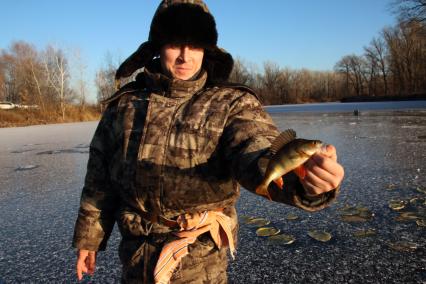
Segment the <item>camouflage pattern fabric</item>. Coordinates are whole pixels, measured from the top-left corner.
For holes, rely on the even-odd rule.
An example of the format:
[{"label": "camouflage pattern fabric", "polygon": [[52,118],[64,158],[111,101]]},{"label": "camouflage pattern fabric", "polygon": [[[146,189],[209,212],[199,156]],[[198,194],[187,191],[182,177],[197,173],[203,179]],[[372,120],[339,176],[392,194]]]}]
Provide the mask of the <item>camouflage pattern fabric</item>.
[{"label": "camouflage pattern fabric", "polygon": [[[269,144],[279,133],[271,118],[263,109],[256,97],[245,89],[226,87],[205,87],[207,74],[203,71],[198,80],[192,81],[171,80],[160,74],[146,70],[137,82],[124,87],[107,107],[97,128],[90,146],[90,155],[73,242],[73,247],[97,251],[105,249],[107,240],[116,220],[123,238],[120,247],[120,257],[123,264],[123,282],[134,283],[151,283],[153,269],[162,245],[170,236],[171,228],[143,217],[145,212],[171,219],[183,213],[225,208],[224,213],[237,221],[235,206],[241,185],[253,192],[261,180],[264,169],[258,166],[259,160],[267,158]],[[226,283],[226,251],[217,249],[208,237],[204,237],[204,241],[199,240],[191,246],[190,253],[182,262],[180,268],[172,279],[172,283]],[[285,176],[286,190],[270,190],[273,200],[313,211],[327,206],[335,196],[336,191],[312,200],[306,197],[301,185],[293,173]],[[236,241],[237,225],[232,231]]]}]

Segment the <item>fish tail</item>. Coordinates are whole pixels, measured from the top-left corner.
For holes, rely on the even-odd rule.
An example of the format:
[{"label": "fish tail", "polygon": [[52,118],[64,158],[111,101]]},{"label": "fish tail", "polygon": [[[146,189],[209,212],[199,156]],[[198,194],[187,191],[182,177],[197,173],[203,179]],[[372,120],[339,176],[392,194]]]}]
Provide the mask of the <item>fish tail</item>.
[{"label": "fish tail", "polygon": [[300,166],[293,170],[296,175],[301,179],[304,179],[306,175],[306,167],[305,169],[304,165],[300,165]]},{"label": "fish tail", "polygon": [[272,200],[269,193],[268,188],[268,184],[265,184],[264,183],[260,184],[255,190],[256,194],[267,197],[270,200]]},{"label": "fish tail", "polygon": [[278,177],[280,178],[274,180],[275,183],[282,191],[284,187],[284,182],[282,177]]}]

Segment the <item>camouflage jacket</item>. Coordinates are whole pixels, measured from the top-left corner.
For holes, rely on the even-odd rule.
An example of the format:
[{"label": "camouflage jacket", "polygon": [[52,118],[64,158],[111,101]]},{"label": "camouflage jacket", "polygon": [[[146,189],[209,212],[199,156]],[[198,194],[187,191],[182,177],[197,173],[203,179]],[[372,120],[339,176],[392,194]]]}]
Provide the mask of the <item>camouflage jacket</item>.
[{"label": "camouflage jacket", "polygon": [[[82,249],[103,250],[116,220],[123,236],[145,236],[151,233],[162,233],[170,231],[168,227],[144,218],[144,212],[170,219],[186,212],[225,208],[225,212],[236,220],[235,204],[239,195],[240,185],[252,192],[262,179],[262,170],[258,165],[259,158],[266,156],[271,142],[279,133],[272,120],[252,91],[245,87],[221,86],[206,86],[207,73],[203,71],[196,81],[172,80],[158,73],[151,73],[146,70],[135,81],[124,86],[110,101],[99,123],[90,146],[90,154],[72,246]],[[336,195],[336,190],[312,200],[305,196],[303,188],[294,174],[290,173],[285,176],[286,190],[270,190],[273,200],[313,211],[325,207]]]}]

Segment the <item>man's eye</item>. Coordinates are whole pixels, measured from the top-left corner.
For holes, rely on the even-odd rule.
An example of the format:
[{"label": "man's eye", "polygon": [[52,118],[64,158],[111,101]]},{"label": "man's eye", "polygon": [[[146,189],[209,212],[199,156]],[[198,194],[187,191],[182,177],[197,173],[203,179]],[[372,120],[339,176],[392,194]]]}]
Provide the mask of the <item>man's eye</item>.
[{"label": "man's eye", "polygon": [[195,51],[199,51],[203,50],[203,48],[198,46],[194,46],[192,45],[188,47],[190,48],[190,49]]},{"label": "man's eye", "polygon": [[180,49],[180,46],[175,44],[169,44],[168,46],[167,44],[167,48],[172,49]]}]

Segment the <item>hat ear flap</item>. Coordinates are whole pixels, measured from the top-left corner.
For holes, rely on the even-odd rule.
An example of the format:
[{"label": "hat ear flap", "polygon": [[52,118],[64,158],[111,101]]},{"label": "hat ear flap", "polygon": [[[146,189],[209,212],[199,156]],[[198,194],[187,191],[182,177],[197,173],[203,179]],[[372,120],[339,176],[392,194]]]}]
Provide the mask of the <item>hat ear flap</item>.
[{"label": "hat ear flap", "polygon": [[210,83],[215,83],[227,81],[232,71],[234,62],[232,56],[224,50],[216,47],[214,48],[205,50],[203,65],[203,68],[207,71],[208,75],[208,79]]},{"label": "hat ear flap", "polygon": [[115,79],[120,81],[120,78],[128,77],[134,73],[138,69],[142,68],[148,63],[156,56],[159,54],[159,48],[153,42],[147,41],[140,45],[138,49],[125,60],[119,67],[116,72]]}]

